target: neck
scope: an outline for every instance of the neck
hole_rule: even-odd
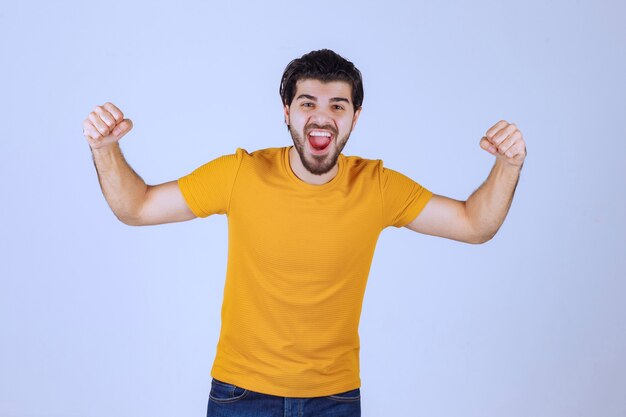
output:
[[[292,172],[301,180],[306,183],[314,185],[322,185],[332,180],[338,173],[338,161],[331,170],[324,174],[318,175],[313,174],[305,168],[296,149],[292,146],[289,152],[289,160]]]

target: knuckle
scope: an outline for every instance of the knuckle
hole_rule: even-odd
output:
[[[124,116],[123,117],[123,112],[119,109],[113,104],[109,102],[105,103],[105,107],[112,115],[115,120],[119,121],[123,120]]]
[[[102,120],[109,126],[113,125],[114,124],[114,120],[111,114],[107,112],[104,112],[101,117],[102,117]]]
[[[93,140],[94,141],[100,137],[100,135],[98,132],[91,129],[85,131],[85,136],[89,139]]]

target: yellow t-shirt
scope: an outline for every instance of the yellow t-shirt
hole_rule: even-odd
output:
[[[383,167],[382,161],[340,154],[338,174],[328,183],[321,185],[308,184],[299,179],[290,168],[288,147],[259,150],[251,153],[239,148],[235,154],[225,155],[205,164],[178,180],[179,187],[191,210],[200,218],[217,213],[228,216],[228,261],[221,317],[222,325],[211,375],[215,378],[256,392],[287,397],[314,397],[335,394],[360,387],[359,349],[360,343],[358,329],[365,288],[377,240],[381,231],[388,226],[402,227],[414,219],[432,196],[431,192],[402,174]]]

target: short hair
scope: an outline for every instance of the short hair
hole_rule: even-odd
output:
[[[333,51],[328,49],[323,49],[310,52],[297,59],[292,60],[287,66],[282,77],[279,92],[284,105],[290,106],[294,98],[296,91],[296,84],[298,80],[313,79],[324,82],[339,81],[344,81],[351,85],[352,95],[352,101],[355,111],[361,107],[364,95],[361,72],[350,62]]]

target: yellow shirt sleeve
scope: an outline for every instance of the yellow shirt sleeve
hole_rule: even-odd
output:
[[[382,162],[380,168],[380,179],[383,207],[383,227],[393,226],[398,228],[405,226],[417,217],[418,215],[432,196],[432,192],[428,190],[410,178],[394,170],[382,167]]]
[[[239,147],[235,154],[225,155],[204,164],[185,176],[179,178],[177,182],[183,196],[189,207],[196,216],[201,217],[206,217],[212,214],[223,214],[228,213],[231,193],[242,158],[244,150]]]

